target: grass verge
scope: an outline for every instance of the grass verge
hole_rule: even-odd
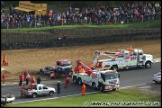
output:
[[[54,29],[59,29],[64,28],[69,29],[82,28],[86,29],[87,28],[110,28],[108,29],[117,28],[145,28],[160,27],[161,25],[160,20],[155,20],[153,21],[148,21],[141,23],[142,22],[138,23],[122,24],[117,25],[111,24],[113,25],[106,25],[102,26],[94,25],[87,24],[83,25],[71,25],[55,26],[43,27],[33,28],[29,28],[25,27],[20,29],[19,28],[11,29],[4,29],[0,30],[3,32],[4,31],[8,31],[6,32],[11,31],[15,31],[15,30],[20,32],[27,31],[38,31],[42,30],[41,31],[53,29],[56,28]]]
[[[116,106],[129,106],[127,107],[134,106],[160,106],[161,104],[158,99],[157,96],[157,95],[150,93],[146,93],[140,92],[140,90],[135,88],[132,88],[128,89],[124,89],[118,90],[114,92],[103,92],[91,94],[87,94],[86,96],[75,96],[60,98],[56,99],[48,100],[33,102],[22,103],[14,104],[9,104],[5,106],[8,107],[44,107],[42,106],[51,107],[61,107],[59,106],[67,107],[71,106],[72,107],[81,107],[85,106],[90,107],[101,106],[101,102],[106,103],[108,104],[105,104],[105,107],[111,106],[109,107]]]

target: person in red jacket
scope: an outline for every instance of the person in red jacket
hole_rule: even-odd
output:
[[[70,79],[67,75],[66,80],[64,87],[65,88],[69,86]]]
[[[20,74],[19,77],[20,82],[19,80],[19,86],[22,86],[23,76],[23,74]]]

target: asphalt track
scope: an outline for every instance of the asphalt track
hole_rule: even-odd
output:
[[[161,71],[161,62],[157,62],[159,63],[154,63],[150,69],[141,68],[139,69],[123,70],[119,71],[120,75],[120,87],[123,88],[136,85],[143,85],[151,83],[153,83],[152,78],[154,73],[157,73],[160,69]],[[21,87],[16,84],[8,86],[2,85],[1,88],[1,94],[12,94],[16,96],[16,100],[12,103],[18,103],[37,100],[52,99],[61,97],[66,96],[67,96],[81,95],[81,86],[73,83],[71,82],[68,88],[64,88],[64,80],[61,80],[61,93],[59,94],[55,93],[54,96],[50,97],[48,96],[44,96],[33,98],[20,97],[20,89]],[[56,89],[56,84],[58,80],[52,80],[48,81],[42,81],[42,83],[48,86],[55,87]],[[92,89],[93,88],[87,87],[87,88],[87,93],[98,92],[100,92]]]

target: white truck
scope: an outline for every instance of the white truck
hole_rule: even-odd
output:
[[[85,72],[84,73],[76,72],[72,75],[72,79],[74,83],[81,85],[82,83],[86,84],[90,86],[94,89],[99,89],[101,91],[107,91],[111,90],[116,91],[114,90],[119,89],[120,83],[119,78],[120,76],[116,70],[93,70],[84,64],[79,60],[77,60],[77,66],[79,66],[85,69]]]
[[[94,64],[94,68],[100,68],[104,69],[105,68],[109,68],[113,70],[127,69],[140,67],[151,68],[152,63],[154,63],[153,60],[153,56],[150,54],[144,54],[142,49],[126,48],[128,49],[122,49],[116,52],[109,52],[111,51],[102,52],[97,50],[95,51]],[[102,55],[106,56],[109,58],[107,59],[103,59],[99,60],[99,56],[101,56]]]
[[[34,88],[33,89],[27,88],[26,89],[22,89],[22,95],[25,96],[29,96],[34,98],[38,96],[45,95],[53,96],[56,91],[55,88],[49,87],[45,86],[47,85],[41,84],[34,84]]]
[[[9,103],[13,103],[11,102],[15,101],[15,96],[13,95],[8,94],[6,95],[1,95],[1,106],[6,104]]]

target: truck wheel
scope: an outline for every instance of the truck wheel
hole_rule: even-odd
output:
[[[77,78],[75,77],[74,76],[73,81],[76,85],[77,83]]]
[[[81,85],[82,85],[82,81],[80,77],[78,80],[78,84]]]
[[[125,67],[127,71],[129,68],[128,66]]]
[[[118,69],[118,68],[115,64],[112,68],[112,69],[117,71]]]
[[[53,96],[54,94],[53,90],[52,92],[51,90],[49,93],[49,96]]]
[[[37,97],[37,95],[38,94],[34,93],[32,95],[33,98]]]
[[[92,86],[92,87],[95,91],[96,89],[96,85],[93,81]]]
[[[114,88],[113,91],[116,91],[116,88]]]
[[[145,68],[151,68],[151,62],[149,61],[145,63]]]
[[[102,84],[101,86],[100,84],[99,89],[102,93],[104,89],[102,88],[104,88]]]

